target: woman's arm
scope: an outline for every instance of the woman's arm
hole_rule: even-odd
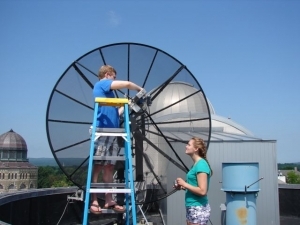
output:
[[[199,173],[197,174],[197,178],[198,186],[196,187],[191,185],[184,181],[183,180],[182,178],[177,178],[177,183],[183,187],[183,188],[187,189],[193,193],[200,196],[205,196],[207,193],[207,174],[205,173]]]

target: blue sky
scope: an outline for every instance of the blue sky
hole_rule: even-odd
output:
[[[0,94],[1,109],[0,114],[0,135],[12,129],[26,139],[28,147],[28,157],[53,157],[48,144],[45,127],[47,104],[52,90],[58,79],[72,62],[89,51],[108,44],[123,42],[133,42],[145,44],[158,48],[170,54],[186,65],[198,80],[206,95],[213,105],[218,115],[230,118],[261,138],[277,140],[277,148],[278,162],[300,162],[300,156],[298,143],[300,116],[300,1],[225,1],[181,1],[177,0],[171,1],[81,1],[77,0],[21,1],[1,0],[0,5],[0,25],[1,29],[0,44],[1,85]]]

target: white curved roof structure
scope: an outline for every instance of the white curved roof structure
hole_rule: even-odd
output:
[[[159,95],[153,103],[151,107],[152,110],[159,109],[170,105],[176,102],[180,99],[182,99],[192,94],[198,90],[192,86],[193,85],[183,82],[170,82]],[[179,113],[194,112],[206,112],[207,110],[203,96],[201,92],[199,93],[169,108],[163,111],[163,114],[166,115]]]
[[[217,115],[211,102],[207,99],[211,117],[211,123],[212,133],[211,140],[219,141],[232,140],[247,140],[252,139],[257,140],[249,130],[230,119]],[[194,114],[201,113],[208,114],[205,100],[202,93],[200,92],[188,98],[180,103],[166,109],[154,116],[156,122],[163,121],[181,118],[181,119],[192,118]],[[171,82],[156,99],[151,106],[151,112],[155,112],[158,109],[169,106],[174,102],[187,96],[195,92],[196,89],[190,84],[182,82]],[[199,122],[192,122],[188,128],[185,123],[185,125],[179,129],[180,124],[173,124],[168,126],[169,133],[170,137],[178,138],[178,135],[182,140],[188,139],[193,135],[197,136],[206,135],[201,132],[208,124],[202,124]],[[185,132],[181,134],[173,132]]]
[[[201,114],[208,115],[208,112],[205,99],[201,91],[196,94],[192,95],[194,93],[199,91],[191,85],[187,83],[181,82],[170,82],[164,89],[157,97],[153,102],[151,106],[151,112],[154,112],[158,110],[166,107],[167,108],[157,114],[152,116],[156,122],[163,121],[175,119],[182,119],[199,118],[195,115]],[[181,102],[170,107],[169,106],[178,101],[190,95],[192,96],[182,101]]]

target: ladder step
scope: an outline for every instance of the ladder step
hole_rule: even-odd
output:
[[[118,212],[112,209],[107,209],[101,208],[101,213],[104,214],[108,214],[121,213],[125,213],[123,212]],[[90,210],[89,212],[91,213]]]
[[[130,101],[126,98],[106,98],[96,97],[95,100],[95,102],[101,104],[99,105],[114,106],[123,106],[124,104],[128,104],[129,102]]]
[[[125,188],[125,183],[91,183],[91,188],[110,188],[114,187]]]
[[[93,159],[97,161],[98,159],[98,161],[105,160],[110,160],[123,161],[125,160],[124,156],[93,156]]]
[[[92,193],[130,193],[133,191],[130,189],[122,189],[110,188],[106,189],[98,188],[93,188],[92,190],[91,188],[89,192]]]
[[[126,136],[127,138],[127,134],[124,128],[96,128],[95,136],[95,140],[102,136],[120,136],[125,138]],[[91,127],[92,129],[92,126]]]
[[[99,133],[98,132],[96,133],[95,134],[96,139],[102,136],[114,136],[127,137],[127,134],[125,133],[114,133],[108,132],[110,133],[103,133],[105,132]]]
[[[96,128],[96,132],[99,133],[122,133],[126,134],[125,129],[123,128]]]

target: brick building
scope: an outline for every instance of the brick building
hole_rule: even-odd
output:
[[[38,168],[29,163],[27,157],[27,145],[24,139],[20,135],[16,133],[12,130],[0,135],[0,193],[17,192],[15,191],[37,188]]]

